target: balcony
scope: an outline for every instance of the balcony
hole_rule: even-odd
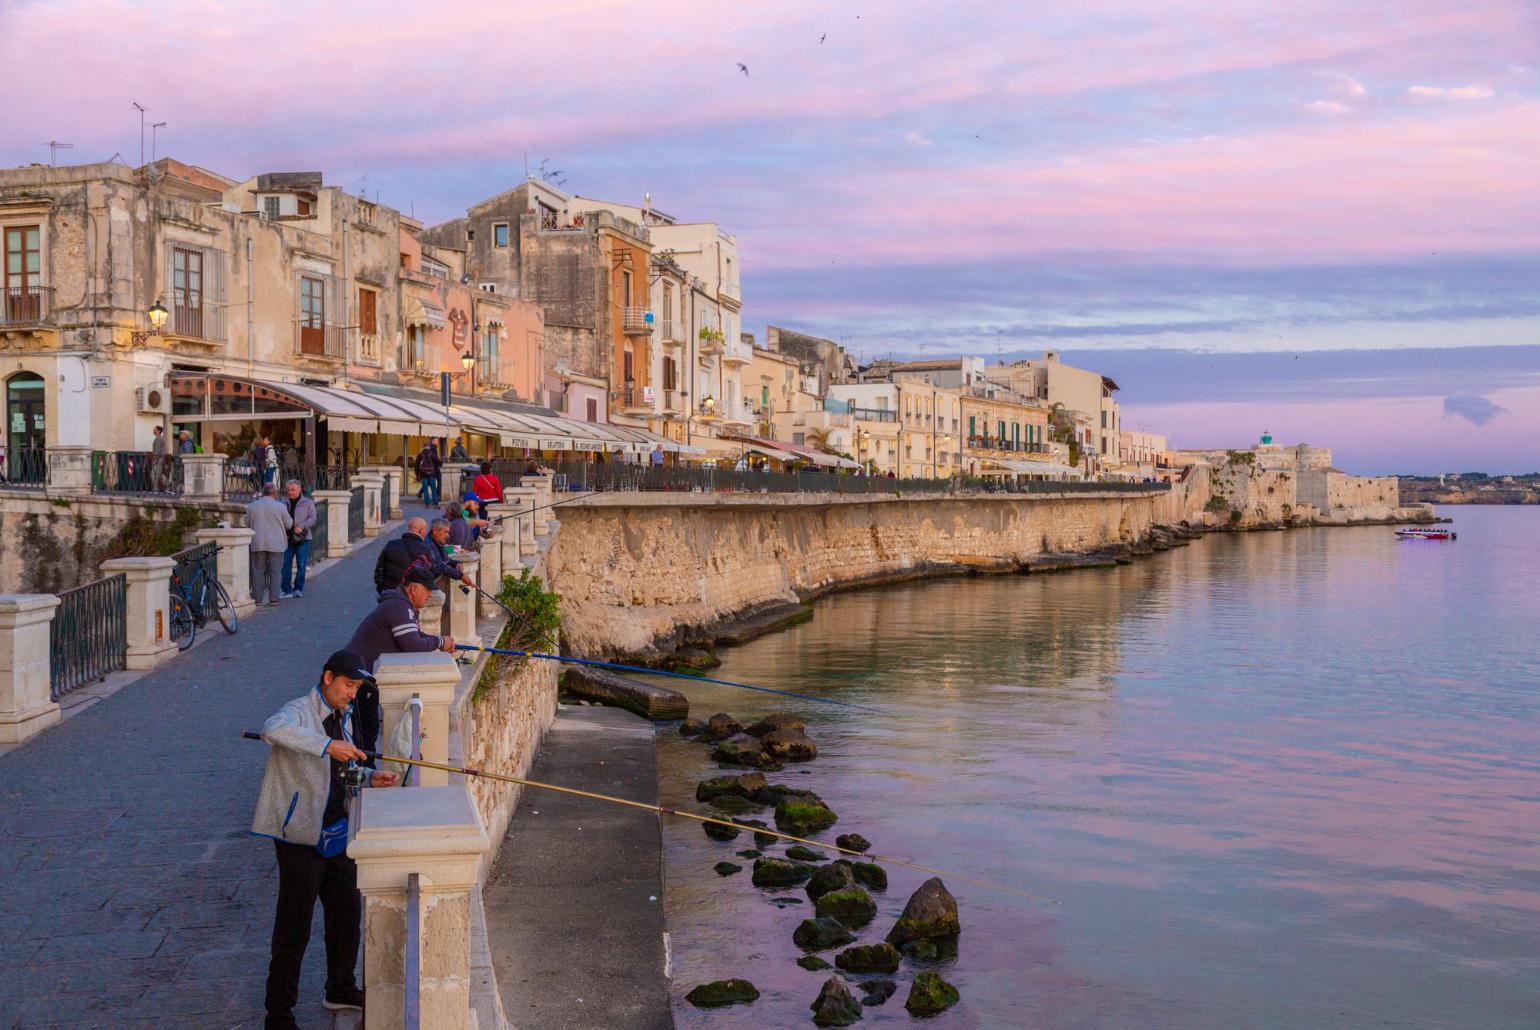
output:
[[[630,415],[644,415],[653,413],[653,406],[649,396],[650,388],[635,385],[625,387],[621,392],[621,412]]]
[[[638,307],[624,307],[622,317],[622,323],[623,331],[629,335],[650,335],[653,325],[648,308]]]
[[[52,288],[33,285],[19,287],[9,287],[5,289],[0,307],[0,327],[13,327],[39,325],[49,322],[52,316]]]
[[[721,355],[725,347],[725,339],[721,331],[707,328],[702,330],[699,335],[698,352],[701,356]]]
[[[660,343],[666,347],[682,347],[686,339],[687,329],[684,322],[677,320],[665,320],[654,324],[658,328]]]
[[[732,341],[726,345],[721,360],[724,365],[733,365],[740,366],[749,364],[752,360],[752,355],[748,346],[739,341]]]
[[[967,441],[967,448],[972,449],[988,450],[1012,453],[1029,453],[1044,454],[1049,453],[1047,444],[1040,442],[1029,442],[1014,443],[1010,440],[986,436],[968,436]]]
[[[893,410],[855,407],[850,407],[849,412],[856,421],[881,422],[887,422],[891,423],[897,421],[897,412]]]
[[[442,279],[425,270],[413,269],[403,265],[399,270],[400,280],[428,286],[437,286]]]
[[[683,402],[679,391],[665,388],[662,392],[662,404],[661,413],[667,417],[678,417],[684,414]]]
[[[344,327],[336,325],[311,326],[302,321],[296,324],[296,355],[304,357],[310,357],[327,360],[343,361],[346,357]]]

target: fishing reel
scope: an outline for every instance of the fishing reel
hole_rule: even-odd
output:
[[[371,770],[361,767],[350,765],[341,771],[340,776],[344,786],[350,788],[362,788],[368,785]]]

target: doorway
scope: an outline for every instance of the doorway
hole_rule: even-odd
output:
[[[9,378],[6,384],[6,437],[5,470],[6,478],[13,482],[33,481],[44,468],[43,451],[46,433],[45,420],[44,384],[42,376],[29,372],[21,372]]]

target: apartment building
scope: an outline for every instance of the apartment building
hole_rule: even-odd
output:
[[[1115,396],[1119,387],[1109,376],[1063,364],[1057,351],[1047,351],[1042,359],[1026,359],[989,367],[984,371],[990,379],[1008,386],[1019,393],[1036,399],[1050,409],[1061,408],[1073,414],[1077,447],[1087,472],[1116,469],[1121,462],[1120,451],[1121,414]]]

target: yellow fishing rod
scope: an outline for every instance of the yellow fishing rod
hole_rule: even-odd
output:
[[[655,813],[772,837],[879,864],[899,867],[943,877],[1049,904],[1058,904],[1053,899],[1007,886],[965,875],[933,868],[886,856],[878,856],[762,827],[747,825],[716,817],[543,782],[520,777],[370,751],[363,751],[369,758],[520,785],[582,798],[606,802]],[[260,733],[244,732],[245,739],[262,740]]]

